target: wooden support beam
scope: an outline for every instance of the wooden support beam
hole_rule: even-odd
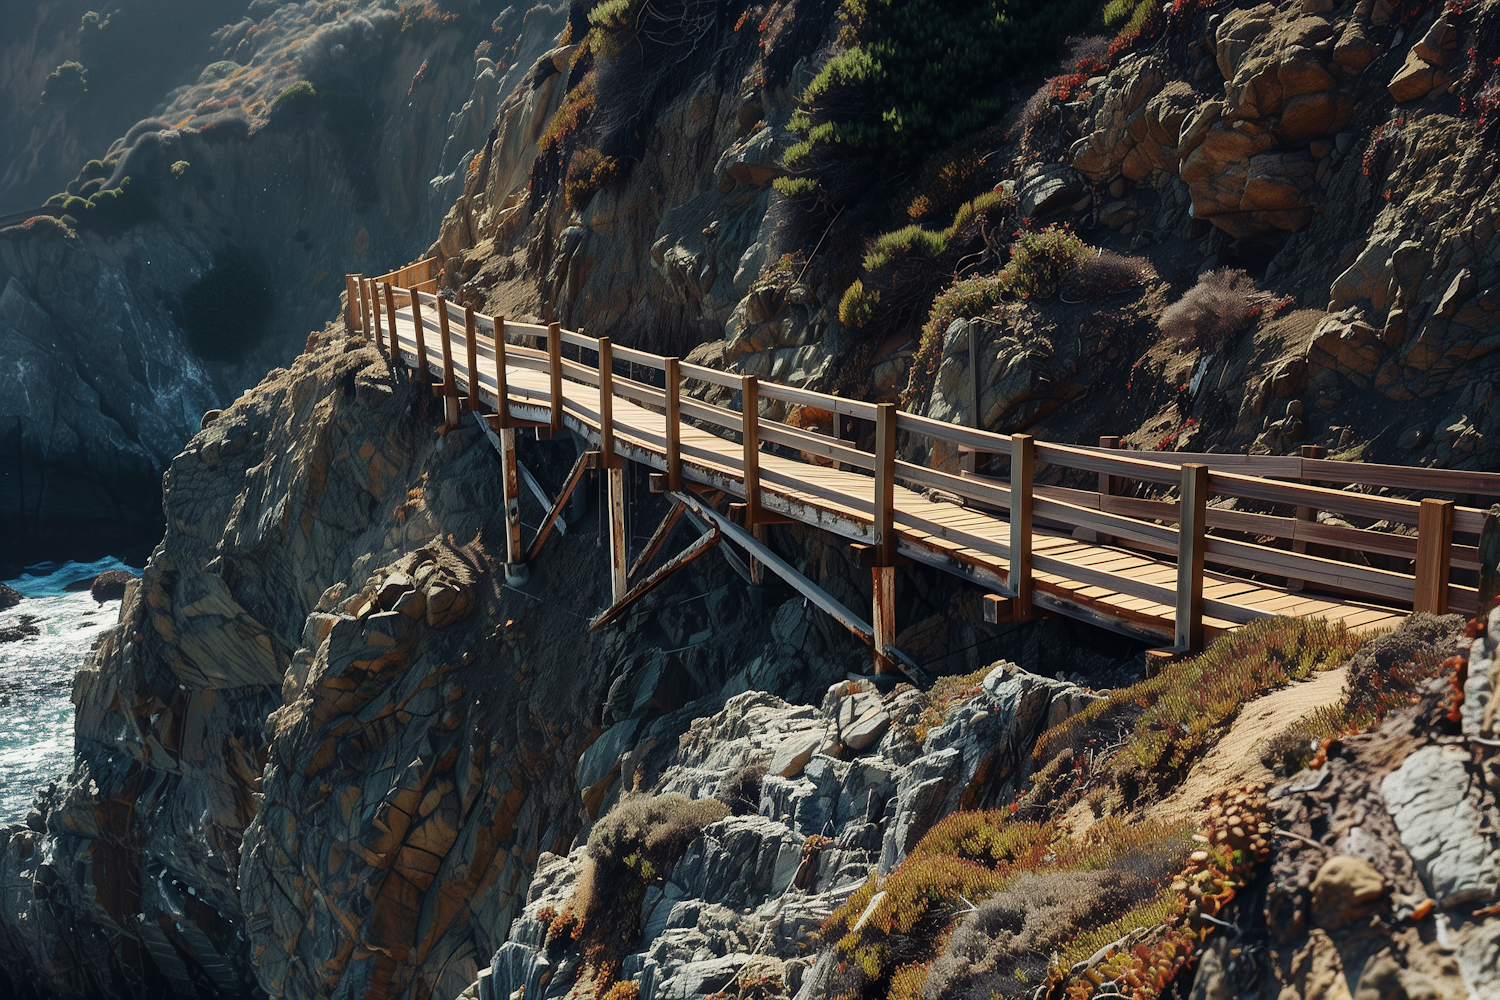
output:
[[[627,576],[633,578],[653,560],[669,536],[685,509],[681,503],[674,502],[669,511],[648,541],[646,546],[630,567]]]
[[[894,528],[894,502],[896,447],[896,406],[891,403],[877,404],[875,448],[872,539],[878,565],[882,567],[894,567],[897,548],[897,539]]]
[[[346,325],[346,329],[352,332],[359,329],[357,322],[356,313],[358,298],[355,282],[355,275],[346,273],[346,292],[345,313],[344,317]]]
[[[984,621],[989,624],[999,624],[1013,621],[1015,603],[1012,598],[996,594],[988,594],[983,597],[984,613]]]
[[[752,555],[750,559],[750,582],[752,586],[764,586],[764,569],[760,561]],[[766,527],[763,523],[754,523],[750,528],[752,535],[763,547],[767,542]]]
[[[891,672],[893,668],[890,658],[884,651],[894,645],[896,630],[895,579],[896,569],[889,564],[871,568],[873,601],[872,616],[874,670],[878,674]]]
[[[675,492],[682,491],[680,384],[680,360],[676,357],[664,358],[664,388],[666,397],[665,418],[665,456],[667,465],[666,480],[666,489]]]
[[[453,361],[450,324],[446,300],[441,296],[437,296],[436,308],[438,313],[443,373],[443,381],[441,389],[444,402],[445,430],[458,426],[458,391]]]
[[[465,335],[465,360],[468,386],[467,409],[471,412],[481,412],[480,386],[477,367],[476,318],[472,306],[466,305],[464,311]]]
[[[502,427],[496,432],[501,444],[503,473],[502,477],[506,527],[506,576],[509,581],[525,577],[527,556],[522,541],[522,527],[520,505],[520,487],[514,428]]]
[[[879,550],[876,546],[864,543],[851,542],[850,547],[855,553],[857,562],[861,569],[870,569],[882,564],[880,560]],[[898,567],[916,565],[915,561],[909,557],[901,555],[897,555],[890,564]]]
[[[607,465],[604,473],[607,483],[607,503],[608,507],[611,604],[619,604],[628,592],[628,553],[625,529],[625,509],[626,501],[623,463]]]
[[[430,378],[428,370],[424,328],[421,316],[421,309],[418,290],[412,289],[409,293],[410,305],[414,330],[418,378],[421,384],[430,384]]]
[[[359,296],[360,309],[359,313],[360,327],[361,332],[368,334],[371,329],[371,320],[370,316],[371,304],[365,280],[363,275],[356,275],[355,281]]]
[[[384,345],[379,287],[375,279],[368,279],[369,295],[372,308],[371,313],[373,322],[375,346],[378,352],[384,352]]]
[[[745,492],[746,514],[746,525],[751,526],[759,522],[761,515],[759,424],[759,391],[757,377],[748,375],[741,378],[742,403],[741,408],[741,421],[743,464],[743,481]]]
[[[517,423],[510,413],[506,351],[505,318],[499,315],[491,317],[495,333],[494,341],[495,373],[497,392],[497,417],[503,426],[516,426]]]
[[[1199,652],[1204,646],[1203,616],[1204,612],[1203,580],[1206,545],[1206,516],[1209,487],[1209,472],[1207,464],[1187,463],[1181,467],[1179,510],[1175,621],[1175,649],[1180,652]]]
[[[1441,615],[1447,613],[1449,577],[1454,517],[1454,504],[1450,500],[1422,499],[1418,513],[1418,545],[1415,569],[1414,612],[1428,612]]]
[[[1300,449],[1300,457],[1304,459],[1319,460],[1326,457],[1326,447],[1319,445],[1303,445]],[[1301,521],[1316,523],[1318,516],[1318,508],[1298,504],[1294,516]],[[1304,553],[1308,551],[1308,542],[1304,539],[1293,539],[1291,546],[1293,552]],[[1301,591],[1305,585],[1305,580],[1288,578],[1287,589],[1293,592]],[[1310,485],[1316,485],[1311,479],[1299,478],[1299,482]]]
[[[600,454],[594,451],[587,451],[580,454],[571,470],[562,490],[556,500],[552,503],[525,556],[526,563],[534,561],[563,508],[586,470],[598,467]]]
[[[389,343],[389,359],[392,364],[397,364],[400,360],[399,339],[397,323],[397,313],[392,285],[387,282],[383,287],[390,332]]]
[[[550,430],[553,435],[560,434],[563,428],[563,384],[561,358],[561,327],[557,322],[549,323],[547,337],[550,396]]]
[[[611,342],[608,337],[600,337],[598,341],[598,373],[599,381],[598,390],[599,396],[598,407],[600,426],[600,449],[606,469],[613,469],[619,466],[620,462],[615,452],[612,379],[613,356]]]
[[[1025,621],[1034,617],[1033,601],[1034,595],[1032,560],[1033,498],[1035,457],[1034,437],[1024,434],[1016,434],[1011,436],[1011,461],[1009,482],[1011,493],[1009,548],[1010,552],[1008,582],[1011,595],[1015,599],[1014,620]]]
[[[721,533],[717,525],[710,523],[710,530],[703,534],[685,549],[632,588],[612,604],[609,608],[595,616],[588,628],[592,631],[613,619],[666,579],[695,560],[720,540]],[[681,504],[674,509],[680,512]]]

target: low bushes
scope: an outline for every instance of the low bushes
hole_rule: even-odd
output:
[[[569,161],[564,183],[565,200],[569,208],[576,211],[582,210],[598,191],[617,183],[622,179],[624,172],[620,163],[616,158],[608,156],[593,147],[575,153]]]
[[[1258,289],[1253,279],[1241,269],[1221,268],[1202,274],[1195,285],[1163,312],[1159,320],[1159,327],[1166,342],[1213,351],[1219,350],[1251,326],[1261,310],[1275,300],[1273,296]]]

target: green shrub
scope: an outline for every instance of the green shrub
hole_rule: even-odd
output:
[[[1064,37],[1084,27],[1094,15],[1097,0],[844,0],[841,8],[843,48],[808,85],[790,124],[807,142],[789,151],[784,162],[799,173],[822,175],[831,166],[854,159],[871,159],[901,169],[980,126],[1003,107],[999,84],[1050,57]]]
[[[310,82],[304,80],[293,83],[282,90],[273,101],[271,107],[271,114],[282,114],[310,110],[316,106],[318,93]]]
[[[983,315],[999,304],[1007,287],[1000,275],[961,279],[939,295],[932,303],[928,318],[923,327],[905,394],[906,405],[925,397],[942,356],[942,350],[947,329],[955,319],[968,318]]]
[[[76,61],[66,61],[56,67],[46,78],[42,95],[43,99],[49,102],[63,102],[76,99],[87,92],[87,69]]]
[[[1013,246],[1011,260],[1001,272],[1001,278],[1008,292],[1021,299],[1045,299],[1055,296],[1061,279],[1068,268],[1089,254],[1088,246],[1065,226],[1054,225],[1035,233],[1023,233]]]
[[[589,12],[588,19],[591,24],[599,28],[622,30],[630,27],[633,23],[632,0],[605,0]]]
[[[170,170],[173,178],[179,180],[186,175],[191,165],[189,161],[183,160],[179,160],[172,164]]]
[[[241,65],[232,60],[221,60],[207,65],[200,75],[200,80],[211,81],[222,80],[235,73]]]
[[[564,183],[565,201],[570,210],[581,211],[597,192],[618,183],[624,176],[623,166],[618,159],[605,155],[596,149],[588,148],[575,153],[570,159]]]
[[[839,308],[839,319],[846,327],[857,328],[864,327],[873,317],[880,301],[879,291],[866,292],[862,280],[856,279],[843,294]]]
[[[82,209],[83,215],[76,215],[83,224],[93,229],[109,232],[119,232],[151,218],[154,208],[144,186],[135,184],[130,176],[125,176],[116,187],[99,190],[88,198]],[[64,204],[64,210],[75,215],[74,199],[70,198]]]
[[[919,257],[934,260],[941,256],[947,248],[947,234],[928,230],[914,224],[876,238],[863,260],[863,267],[868,272],[873,272],[901,259]]]
[[[241,255],[231,255],[221,259],[183,292],[180,298],[183,320],[189,344],[200,358],[211,361],[232,362],[241,360],[261,341],[272,312],[272,301],[269,287],[258,268]]]

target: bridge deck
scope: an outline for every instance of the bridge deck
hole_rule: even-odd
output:
[[[1117,546],[1081,540],[1061,532],[1037,527],[1032,538],[1035,603],[1153,641],[1173,638],[1177,571],[1176,561]],[[1010,550],[1009,516],[937,499],[897,482],[894,489],[894,525],[901,554],[995,588],[1007,587]],[[797,459],[763,449],[759,458],[762,507],[795,521],[828,530],[853,540],[872,542],[875,507],[875,477],[802,455]],[[1284,587],[1211,571],[1203,577],[1204,631],[1210,637],[1259,617],[1273,615],[1314,616],[1340,621],[1359,631],[1395,625],[1410,612],[1341,596],[1294,593]],[[662,390],[617,376],[611,416],[618,454],[663,470],[667,468],[666,413],[622,396],[621,391],[642,399]],[[683,420],[680,432],[683,476],[689,481],[744,496],[742,444]],[[507,346],[506,376],[510,414],[521,419],[547,421],[552,405],[551,379],[542,352]],[[567,423],[596,444],[601,438],[597,373],[590,383],[587,366],[565,361],[564,410]],[[497,404],[493,337],[475,336],[479,392],[485,403]],[[437,382],[445,378],[439,324],[432,316],[436,303],[423,314],[427,372]],[[470,392],[462,321],[449,327],[453,391]],[[417,348],[409,305],[395,311],[403,362],[417,367]]]

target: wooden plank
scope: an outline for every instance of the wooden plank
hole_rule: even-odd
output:
[[[479,392],[479,380],[477,357],[477,333],[475,313],[471,306],[464,307],[464,324],[466,377],[468,389],[467,408],[470,412],[481,412],[481,403]],[[498,355],[497,376],[503,372],[503,357]]]
[[[899,419],[895,404],[883,403],[876,407],[876,422],[874,477],[872,488],[874,515],[872,527],[878,565],[883,567],[894,566],[897,544],[895,521],[895,492],[896,436]]]
[[[746,526],[752,526],[760,522],[762,514],[762,506],[760,466],[759,409],[758,380],[755,376],[741,376],[741,415],[740,430],[742,437],[742,477],[746,507]]]
[[[346,274],[345,306],[344,317],[346,329],[352,332],[358,330],[358,325],[356,321],[356,304],[358,300],[358,295],[355,284],[356,277],[352,274]]]
[[[446,299],[439,297],[436,306],[439,322],[443,376],[442,392],[445,397],[455,398],[459,395],[455,375],[450,325]]]
[[[419,292],[414,288],[409,291],[410,306],[415,340],[417,376],[421,385],[430,384],[425,343],[424,327],[420,310]]]
[[[389,340],[389,359],[392,364],[400,362],[398,327],[397,322],[397,310],[395,304],[393,287],[388,283],[384,285],[384,295],[391,334]]]
[[[1315,460],[1302,461],[1301,475],[1305,478],[1408,490],[1489,496],[1500,496],[1500,473],[1457,470],[1434,469],[1321,459]]]
[[[1444,615],[1447,610],[1453,516],[1453,502],[1447,500],[1423,499],[1420,504],[1416,574],[1413,608],[1416,613],[1427,612]]]
[[[611,594],[611,605],[621,604],[628,592],[628,555],[625,531],[625,509],[626,501],[623,463],[617,462],[606,467],[609,532],[609,543]]]
[[[895,565],[884,564],[871,567],[873,596],[872,623],[874,658],[874,667],[876,674],[890,672],[893,668],[883,650],[894,644],[896,634]],[[895,421],[890,421],[893,431]],[[882,408],[893,404],[881,404]]]
[[[563,428],[564,398],[562,386],[561,327],[556,323],[550,323],[547,329],[548,367],[551,406],[550,427],[552,435],[560,434]]]
[[[1034,616],[1032,526],[1035,456],[1035,442],[1031,435],[1018,434],[1011,436],[1009,443],[1011,461],[1009,482],[1011,503],[1009,513],[1009,577],[1012,595],[1015,599],[1015,616],[1017,620],[1028,620]]]
[[[1186,652],[1197,652],[1203,647],[1204,573],[1205,539],[1209,470],[1206,465],[1189,463],[1183,466],[1180,499],[1177,572],[1177,597],[1174,616],[1176,649]]]
[[[680,384],[680,360],[676,357],[664,358],[665,412],[665,456],[667,464],[668,489],[679,493],[682,489]]]

